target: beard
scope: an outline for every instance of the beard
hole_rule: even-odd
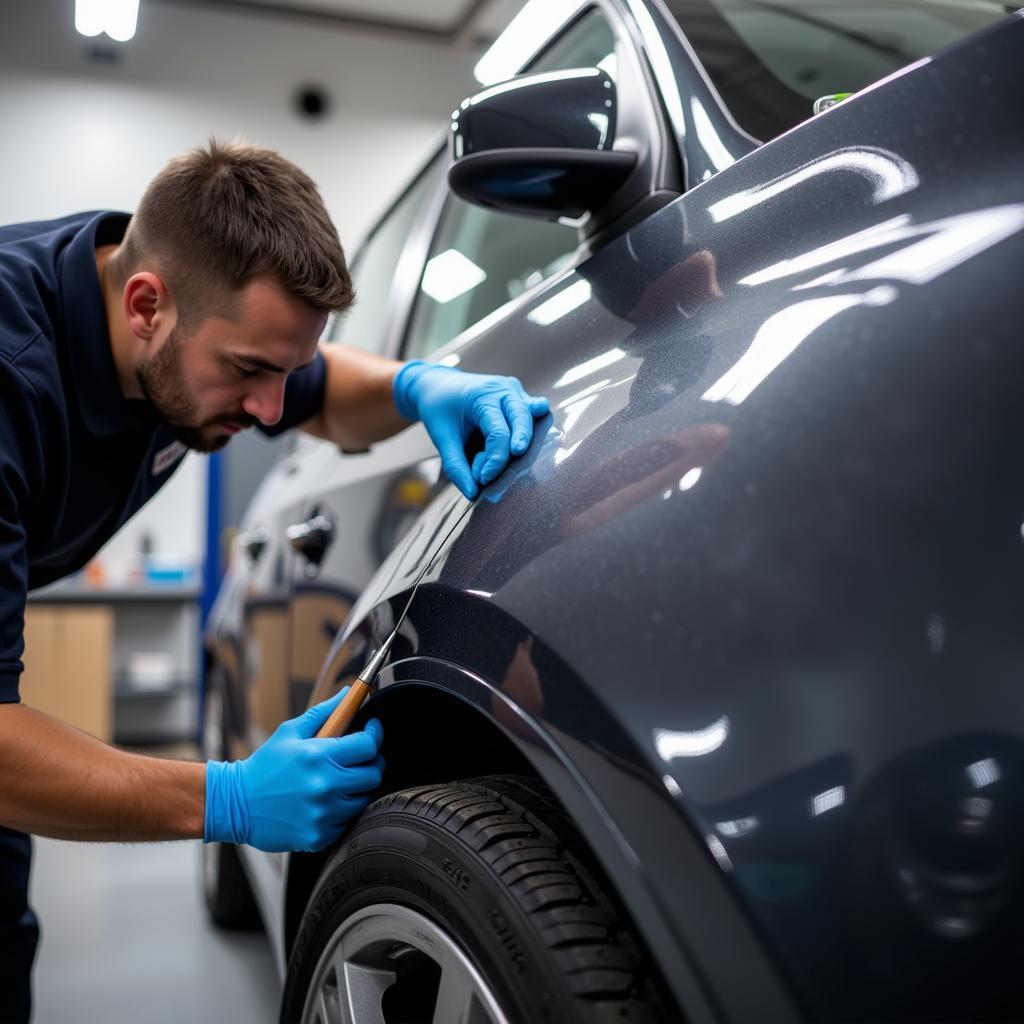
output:
[[[200,417],[198,406],[186,384],[182,370],[182,348],[186,338],[184,331],[176,324],[163,345],[152,357],[137,367],[136,377],[144,396],[156,411],[173,438],[192,450],[209,453],[223,448],[231,438],[229,434],[215,432],[218,421],[227,421],[242,427],[252,426],[257,422],[255,418],[244,414],[237,416],[220,416],[204,420]]]

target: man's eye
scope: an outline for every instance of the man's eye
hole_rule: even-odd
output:
[[[234,364],[234,368],[237,375],[241,378],[250,378],[255,376],[260,371],[256,368],[249,368],[238,364]]]

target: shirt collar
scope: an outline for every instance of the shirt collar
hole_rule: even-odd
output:
[[[88,220],[72,239],[62,254],[61,279],[61,312],[65,342],[68,347],[77,402],[87,427],[94,435],[105,436],[138,427],[139,422],[131,407],[140,404],[128,401],[122,393],[113,356],[104,300],[96,265],[96,247],[120,242],[130,219],[129,213],[103,212]]]

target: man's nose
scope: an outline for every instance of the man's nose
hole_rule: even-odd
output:
[[[272,426],[279,421],[283,413],[284,396],[286,379],[284,374],[273,374],[253,388],[243,400],[242,407],[247,414],[254,417],[265,426]]]

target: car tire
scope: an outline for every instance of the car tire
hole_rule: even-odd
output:
[[[596,874],[587,847],[547,788],[533,778],[496,776],[409,789],[377,799],[328,861],[309,902],[290,956],[281,1014],[284,1024],[422,1020],[500,1024],[612,1024],[669,1021],[648,960]]]
[[[200,850],[203,897],[211,921],[219,927],[230,930],[251,930],[260,928],[262,924],[258,908],[236,846],[222,843],[203,843]],[[223,692],[220,686],[211,684],[207,693],[204,711],[203,751],[204,759],[223,760],[226,755],[226,741],[224,727],[224,707]]]

